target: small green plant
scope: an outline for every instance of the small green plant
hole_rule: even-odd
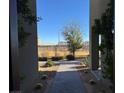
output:
[[[84,62],[86,66],[89,66],[90,62],[89,64],[90,60],[89,62],[89,56],[85,58],[85,62]]]
[[[79,63],[82,65],[85,63],[82,61]]]
[[[50,67],[54,65],[54,62],[50,60],[48,60],[45,65],[45,66]]]

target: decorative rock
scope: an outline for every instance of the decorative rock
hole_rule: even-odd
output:
[[[44,79],[48,79],[48,75],[44,74],[45,75],[42,75],[41,79],[46,80]]]
[[[95,80],[91,79],[90,81],[89,79],[89,83],[92,85],[96,84]]]
[[[39,89],[43,88],[43,84],[41,83],[37,83],[35,87],[35,89]]]

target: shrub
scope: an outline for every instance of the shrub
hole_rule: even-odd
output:
[[[47,61],[48,58],[46,57],[39,57],[39,61]]]
[[[68,60],[74,60],[76,58],[72,55],[67,55],[66,58]]]
[[[63,59],[63,57],[52,57],[52,59],[51,57],[52,61],[58,61]]]
[[[54,62],[50,60],[48,60],[45,65],[45,66],[49,67],[54,65]]]

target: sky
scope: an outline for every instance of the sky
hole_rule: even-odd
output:
[[[62,36],[63,27],[67,24],[71,22],[75,22],[79,24],[80,25],[80,29],[82,33],[83,41],[89,41],[89,0],[37,0],[37,16],[42,18],[43,19],[39,21],[37,25],[38,35],[38,40],[39,40],[44,43],[54,43],[54,44],[58,43],[58,34],[59,36],[60,41],[64,41],[63,34]]]

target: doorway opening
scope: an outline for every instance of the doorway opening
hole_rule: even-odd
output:
[[[67,42],[66,41],[62,33],[65,26],[69,24],[77,24],[80,26],[80,30],[82,35],[83,43],[82,48],[77,50],[76,52],[76,56],[77,58],[81,58],[87,56],[89,56],[89,0],[71,0],[73,1],[67,0],[50,0],[52,1],[44,0],[37,0],[37,14],[38,18],[39,16],[43,19],[37,24],[38,38],[38,55],[39,59],[44,59],[44,60],[48,58],[48,59],[54,57],[60,57],[64,58],[68,55],[70,55],[70,53],[68,50]]]

